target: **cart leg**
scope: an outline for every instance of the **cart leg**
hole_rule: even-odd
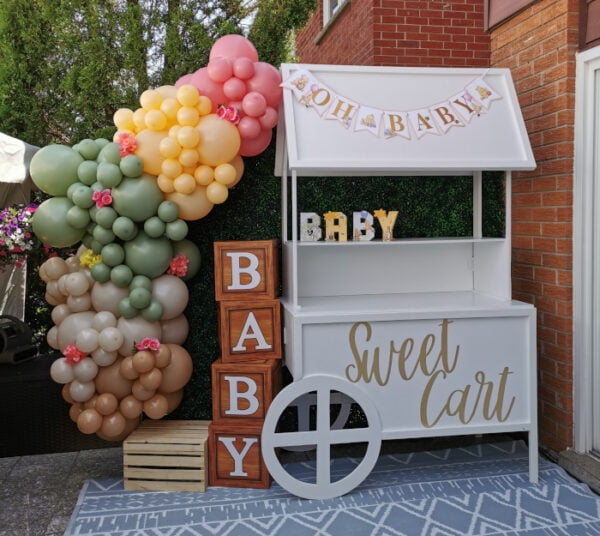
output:
[[[531,483],[538,483],[539,479],[539,461],[538,442],[538,438],[537,427],[529,430],[528,436],[529,444],[529,479]]]

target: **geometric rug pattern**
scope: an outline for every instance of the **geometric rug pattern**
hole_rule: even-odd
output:
[[[540,480],[538,484],[528,483],[528,448],[520,440],[458,448],[381,456],[368,478],[357,488],[344,496],[325,500],[305,500],[291,495],[275,483],[267,490],[240,488],[209,487],[205,493],[123,491],[122,479],[89,480],[85,483],[65,536],[87,535],[136,536],[441,536],[600,536],[600,497],[548,460],[540,459]],[[286,465],[287,470],[300,479],[307,479],[314,474],[314,463],[305,462]],[[344,475],[361,460],[344,458],[332,460],[332,477]]]

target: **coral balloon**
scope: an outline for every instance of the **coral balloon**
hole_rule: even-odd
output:
[[[84,409],[79,415],[77,419],[77,426],[80,431],[85,434],[91,434],[95,433],[99,430],[103,420],[101,414],[94,409]]]
[[[184,85],[189,84],[192,77],[194,73],[190,73],[184,75],[177,80],[174,87],[178,88]]]
[[[218,83],[222,83],[231,78],[233,72],[233,68],[232,63],[229,59],[221,57],[213,57],[209,62],[207,66],[207,73],[211,80]]]
[[[261,132],[261,126],[259,120],[254,117],[246,116],[239,121],[238,128],[242,140],[253,139],[257,137]]]
[[[217,83],[210,79],[206,67],[203,67],[192,74],[187,82],[197,88],[200,94],[209,98],[213,102],[212,111],[216,110],[216,106],[227,101],[227,100],[223,92],[222,85]]]
[[[280,72],[271,64],[263,62],[256,62],[254,65],[255,73],[253,77],[246,81],[248,91],[256,91],[262,94],[265,98],[268,106],[277,109],[282,97],[281,78]]]
[[[154,419],[160,419],[165,416],[168,412],[169,405],[167,399],[164,395],[160,394],[156,394],[144,402],[143,407],[143,411],[149,418]]]
[[[247,92],[247,88],[245,82],[237,78],[232,77],[223,84],[223,91],[225,95],[229,101],[237,101],[242,99]]]
[[[96,390],[100,393],[111,393],[119,399],[123,398],[131,393],[132,382],[123,377],[120,373],[121,360],[117,359],[112,365],[105,367],[101,367],[95,379]]]
[[[143,160],[144,168],[144,172],[152,175],[156,175],[160,174],[161,159],[159,149],[160,143],[167,135],[167,133],[163,131],[155,131],[148,129],[143,129],[136,135],[137,147],[135,154]]]
[[[263,115],[259,117],[259,121],[263,129],[269,129],[273,128],[277,125],[278,119],[278,115],[276,110],[268,105]]]
[[[187,318],[183,314],[171,319],[162,321],[161,322],[161,326],[163,334],[162,344],[175,344],[182,345],[187,338],[189,331],[189,324]]]
[[[233,62],[233,75],[242,80],[245,80],[252,77],[254,74],[254,66],[253,61],[246,57],[237,57]]]
[[[191,357],[187,351],[181,346],[172,344],[167,345],[171,352],[171,360],[170,364],[162,369],[163,378],[159,388],[160,393],[171,393],[183,388],[190,379],[193,371],[193,366]]]
[[[240,148],[239,153],[243,156],[255,156],[263,152],[268,147],[272,137],[272,129],[263,130],[256,137],[251,139],[247,138],[243,139]]]
[[[251,91],[246,94],[243,98],[242,103],[243,112],[252,117],[259,117],[263,115],[267,109],[267,105],[265,97],[260,93],[255,91]]]
[[[165,194],[166,199],[175,203],[179,208],[179,218],[190,221],[201,219],[206,216],[212,209],[214,204],[210,202],[206,196],[206,186],[197,186],[195,190],[190,194],[181,194],[177,192],[169,193]]]
[[[153,280],[152,294],[152,298],[160,302],[163,306],[163,314],[160,320],[167,320],[172,319],[182,314],[188,303],[189,299],[189,291],[187,285],[178,277],[171,275],[165,274]]]
[[[249,40],[242,36],[237,34],[229,34],[218,39],[212,46],[209,57],[210,60],[217,57],[231,58],[244,57],[254,62],[258,62],[258,54],[255,47]]]

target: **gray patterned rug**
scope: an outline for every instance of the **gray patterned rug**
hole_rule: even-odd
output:
[[[540,483],[529,484],[527,449],[522,442],[514,441],[443,450],[381,456],[370,476],[354,491],[342,497],[326,500],[305,500],[296,498],[275,484],[269,490],[211,487],[204,493],[137,492],[123,490],[122,480],[111,479],[91,480],[85,484],[65,536],[87,535],[140,536],[330,536],[477,536],[481,535],[526,536],[600,536],[600,498],[585,485],[577,482],[556,465],[544,459],[540,460]],[[288,470],[301,479],[315,472],[310,462],[287,465]],[[346,458],[334,460],[332,474],[345,474],[357,461]]]

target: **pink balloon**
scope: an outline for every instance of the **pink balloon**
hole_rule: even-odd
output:
[[[222,83],[231,78],[233,71],[232,64],[230,60],[226,58],[221,57],[217,57],[210,60],[207,66],[207,73],[211,80],[218,83]]]
[[[259,135],[261,131],[261,127],[259,122],[256,118],[248,116],[244,116],[240,121],[238,125],[238,129],[242,140],[255,138]]]
[[[270,129],[262,129],[257,137],[251,139],[243,138],[241,144],[239,154],[243,156],[256,156],[265,150],[268,146],[271,140],[273,131]]]
[[[248,91],[256,91],[261,93],[265,98],[269,107],[277,108],[282,96],[281,80],[281,76],[278,70],[270,64],[263,62],[258,62],[254,64],[255,73],[253,77],[246,82]]]
[[[258,61],[258,54],[253,44],[247,39],[240,35],[234,34],[230,34],[219,38],[212,46],[209,58],[211,60],[214,58],[219,56],[228,58],[245,57],[254,62]]]
[[[188,83],[196,87],[201,95],[207,96],[212,101],[213,105],[212,112],[216,111],[217,106],[226,102],[227,100],[223,92],[222,85],[216,83],[210,79],[207,72],[207,68],[203,67],[195,72],[191,77]]]
[[[234,60],[233,65],[233,75],[240,79],[245,80],[251,78],[254,74],[254,67],[253,62],[249,59],[245,57],[239,57]]]
[[[243,98],[247,91],[246,84],[241,80],[235,77],[232,77],[226,81],[223,85],[223,92],[226,97],[230,100],[239,100]]]
[[[259,119],[260,124],[263,129],[268,129],[273,128],[277,125],[278,119],[278,114],[276,110],[271,107],[267,107],[263,115]]]
[[[242,101],[243,111],[248,115],[252,117],[259,117],[263,115],[267,107],[266,100],[263,95],[255,91],[251,91],[245,95]]]
[[[191,79],[193,75],[193,73],[189,73],[184,75],[178,79],[175,83],[175,87],[179,87],[186,84],[189,84]]]

